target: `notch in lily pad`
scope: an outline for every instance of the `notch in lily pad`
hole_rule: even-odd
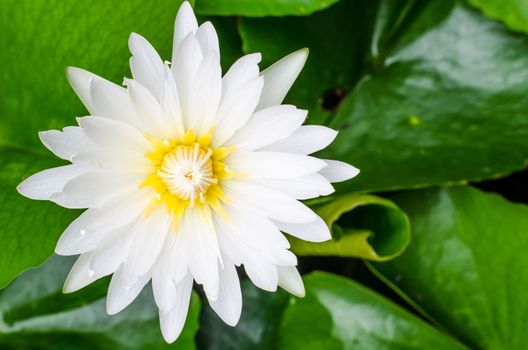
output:
[[[301,256],[333,256],[359,258],[371,261],[381,262],[390,260],[400,255],[408,245],[410,240],[410,224],[407,215],[395,204],[390,200],[372,195],[358,194],[350,194],[335,197],[331,200],[327,200],[312,202],[312,207],[323,219],[330,228],[332,233],[332,240],[320,243],[314,243],[299,240],[293,237],[289,237],[292,251]]]

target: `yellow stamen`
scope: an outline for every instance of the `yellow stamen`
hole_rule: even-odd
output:
[[[142,215],[148,216],[160,205],[164,205],[171,216],[173,232],[176,232],[179,222],[185,211],[188,207],[209,208],[225,220],[229,222],[229,218],[222,205],[230,203],[222,189],[221,181],[232,178],[238,174],[231,171],[223,161],[236,148],[232,147],[225,147],[211,148],[211,142],[213,135],[212,127],[206,134],[198,135],[192,130],[187,131],[181,139],[167,140],[161,140],[149,135],[145,135],[152,147],[152,151],[144,155],[152,163],[154,171],[139,186],[153,189],[154,196],[152,202]]]

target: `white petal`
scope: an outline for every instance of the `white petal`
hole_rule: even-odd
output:
[[[169,67],[165,65],[164,72],[164,92],[161,99],[162,114],[165,120],[165,125],[167,126],[169,134],[174,135],[180,138],[185,134],[184,128],[182,112],[176,83]]]
[[[126,123],[120,121],[94,116],[89,116],[76,119],[86,135],[100,146],[111,150],[115,150],[133,152],[139,156],[143,156],[145,152],[149,151],[151,147],[148,142],[140,131]]]
[[[73,164],[87,165],[104,170],[116,172],[126,172],[142,174],[151,174],[155,168],[152,162],[143,155],[147,152],[140,153],[132,147],[128,149],[124,148],[126,144],[121,144],[119,148],[99,148],[95,150],[89,150],[81,152],[75,155],[72,160]]]
[[[126,90],[122,87],[103,79],[95,78],[91,80],[90,90],[90,94],[92,101],[92,109],[89,114],[121,121],[139,128],[141,125]]]
[[[133,56],[130,59],[130,66],[133,78],[148,89],[155,96],[159,99],[161,96],[163,89],[164,82],[163,63],[159,55],[149,42],[145,38],[138,34],[132,33],[129,39],[129,48]]]
[[[157,259],[161,251],[167,235],[170,223],[169,216],[164,207],[159,207],[151,213],[146,218],[142,218],[138,224],[132,229],[131,234],[134,236],[132,245],[126,261],[123,266],[123,276],[126,285],[131,285],[135,283],[138,277],[144,275],[150,270]]]
[[[186,240],[187,236],[181,230],[181,224],[179,232],[170,231],[168,235],[160,256],[153,268],[152,284],[156,303],[159,309],[163,311],[167,311],[173,308],[176,301],[175,292],[176,285],[183,279],[188,271],[188,262],[187,255],[188,245]]]
[[[328,227],[326,223],[317,215],[316,218],[313,222],[298,224],[300,223],[290,223],[278,221],[275,221],[275,223],[280,230],[291,235],[303,240],[313,242],[321,242],[326,241],[331,239],[331,235]]]
[[[217,52],[214,51],[209,53],[202,61],[198,69],[192,88],[192,98],[188,107],[188,128],[195,130],[200,134],[207,132],[211,127],[216,117],[216,113],[220,102],[222,82],[220,60]]]
[[[360,170],[356,168],[351,165],[344,162],[332,160],[327,160],[323,160],[328,164],[326,167],[319,171],[319,173],[327,178],[331,182],[340,182],[345,181],[354,177],[359,174]]]
[[[289,248],[290,244],[273,222],[254,211],[241,209],[234,206],[226,206],[226,211],[233,227],[241,236],[238,238],[248,245],[258,250],[267,251],[278,248]]]
[[[255,79],[259,76],[259,67],[258,65],[261,60],[261,53],[252,53],[244,56],[238,59],[230,68],[224,76],[222,80],[222,90],[223,98],[225,98],[238,89],[246,83]]]
[[[107,237],[101,241],[93,252],[93,257],[90,263],[90,269],[99,277],[105,276],[115,272],[125,260],[128,255],[134,237],[129,233],[134,225],[130,224],[122,227],[107,235]]]
[[[173,52],[172,62],[174,65],[175,59],[175,55],[185,37],[191,32],[195,32],[198,27],[197,21],[191,6],[188,1],[184,1],[180,7],[177,14],[175,22],[175,26],[173,42],[173,47],[172,54]]]
[[[224,219],[215,214],[214,217],[215,227],[217,234],[220,249],[223,255],[233,262],[236,266],[240,266],[245,260],[245,255],[250,254],[255,250],[247,244],[244,239],[240,240],[236,238],[239,234],[235,229],[233,225],[228,224]]]
[[[128,88],[128,92],[138,117],[144,127],[145,131],[159,138],[164,139],[169,137],[162,113],[160,104],[159,103],[151,92],[143,85],[133,80],[127,79],[124,81]],[[163,88],[163,81],[161,83]]]
[[[55,252],[60,255],[75,255],[91,251],[106,237],[114,232],[115,230],[128,224],[135,220],[147,207],[152,199],[151,193],[140,191],[135,191],[132,193],[128,193],[118,197],[106,203],[102,207],[95,209],[88,209],[69,225],[58,241]]]
[[[292,266],[282,267],[278,267],[278,279],[279,277],[278,285],[290,293],[296,296],[301,297],[305,297],[305,291],[303,282],[301,277],[296,267]]]
[[[296,199],[303,200],[314,198],[320,196],[329,195],[335,191],[333,187],[325,177],[317,173],[286,179],[269,179],[253,180],[254,183],[268,187],[272,189],[283,193]]]
[[[263,150],[292,153],[305,154],[311,154],[325,148],[334,140],[337,135],[337,131],[324,126],[314,125],[306,125],[301,127],[288,137],[278,141],[263,148]]]
[[[66,70],[67,77],[70,84],[76,93],[79,98],[85,106],[90,113],[90,114],[94,114],[94,110],[90,90],[91,81],[95,79],[106,80],[96,75],[83,69],[75,67],[67,67]],[[110,82],[107,83],[111,84]]]
[[[307,111],[296,109],[295,106],[287,105],[279,105],[266,108],[254,113],[245,125],[239,129],[231,139],[227,143],[227,145],[234,145],[241,148],[253,150],[260,148],[287,137],[291,135],[295,130],[299,128],[306,118]]]
[[[171,310],[174,306],[177,300],[176,289],[176,284],[174,280],[168,276],[163,275],[160,269],[153,271],[152,284],[153,292],[156,304],[161,312],[166,312]]]
[[[39,138],[46,147],[57,156],[66,160],[71,161],[74,155],[84,150],[92,150],[95,148],[95,144],[85,135],[80,127],[72,127],[65,127],[63,131],[55,130],[51,130],[39,132]]]
[[[211,307],[225,323],[231,326],[235,326],[238,322],[240,318],[242,307],[242,298],[239,278],[234,264],[224,256],[223,258],[224,264],[224,268],[220,270],[219,292],[218,299],[209,301]]]
[[[74,164],[69,165],[47,169],[37,173],[31,176],[18,185],[17,189],[19,193],[31,199],[38,200],[49,200],[53,194],[61,192],[67,182],[89,171],[92,168]]]
[[[268,291],[273,292],[277,290],[278,281],[278,277],[277,266],[268,262],[267,260],[260,258],[255,257],[245,261],[244,266],[246,273],[253,284],[262,289]]]
[[[297,259],[295,255],[287,250],[290,246],[289,242],[273,223],[262,215],[256,214],[248,210],[241,210],[234,207],[227,207],[226,212],[231,221],[228,225],[232,225],[230,236],[235,240],[241,242],[245,245],[252,248],[262,256],[262,258],[276,265],[297,265]],[[247,256],[244,256],[242,260],[247,261]]]
[[[238,152],[231,155],[225,159],[225,163],[231,170],[242,173],[254,179],[260,179],[264,178],[273,179],[280,179],[304,176],[317,172],[325,167],[327,163],[317,158],[309,156],[294,154],[277,152],[258,151],[254,152]]]
[[[303,67],[308,56],[308,49],[302,49],[288,55],[263,71],[261,74],[264,78],[264,86],[257,110],[270,106],[281,104]]]
[[[223,94],[217,115],[217,124],[213,138],[213,145],[221,145],[231,137],[238,129],[244,125],[253,113],[258,102],[263,84],[262,78],[257,77],[246,82],[236,89],[234,89],[228,94]]]
[[[240,231],[233,224],[228,224],[221,218],[215,216],[215,221],[223,254],[238,265],[243,264],[246,272],[251,281],[259,288],[269,291],[275,291],[278,283],[278,275],[276,266],[268,260],[266,253],[259,251],[252,246],[250,240],[245,233]]]
[[[90,284],[102,276],[96,276],[90,268],[90,262],[93,256],[93,253],[89,253],[80,255],[70,271],[66,279],[65,284],[63,288],[63,293],[71,293],[81,289]]]
[[[82,208],[95,208],[99,207],[115,196],[119,195],[137,188],[141,182],[141,178],[136,174],[132,173],[119,173],[103,171],[91,171],[74,178],[66,183],[62,191],[53,195],[51,199],[63,206],[67,208],[77,209]]]
[[[197,30],[195,35],[200,44],[204,56],[213,51],[219,55],[220,53],[218,37],[214,27],[211,22],[207,21],[202,24]]]
[[[279,192],[260,186],[248,183],[237,181],[224,181],[224,189],[227,196],[238,206],[252,210],[256,210],[265,216],[271,219],[295,223],[304,223],[314,221],[317,215],[306,206],[300,202]]]
[[[203,285],[204,290],[208,297],[214,300],[218,297],[219,280],[218,261],[220,254],[214,226],[212,219],[210,210],[203,208],[200,209],[188,208],[183,216],[181,224],[182,226],[181,231],[187,236],[188,242],[188,259],[189,269],[196,282]]]
[[[171,70],[176,84],[179,95],[181,108],[184,119],[184,123],[187,127],[189,123],[190,104],[192,103],[192,95],[195,78],[203,58],[202,52],[198,42],[191,32],[182,42],[179,48],[176,52],[171,66]]]
[[[113,315],[121,311],[133,302],[150,279],[150,275],[141,276],[133,285],[127,285],[121,267],[113,275],[108,290],[106,304],[106,310],[109,315]]]
[[[184,327],[189,307],[193,283],[193,279],[189,272],[182,281],[176,285],[175,293],[176,297],[176,301],[174,307],[170,310],[166,312],[160,310],[160,325],[163,336],[167,343],[172,343],[177,339]]]

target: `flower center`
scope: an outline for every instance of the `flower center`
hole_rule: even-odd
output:
[[[211,149],[203,150],[197,142],[193,146],[181,145],[177,146],[163,158],[160,168],[157,173],[167,188],[170,193],[183,200],[189,200],[192,207],[197,197],[202,203],[205,199],[204,196],[208,188],[213,184],[219,183],[213,172],[213,163],[211,157],[212,153]]]
[[[198,206],[208,206],[224,217],[223,204],[230,202],[222,190],[222,181],[239,175],[229,170],[223,160],[233,151],[233,147],[223,147],[213,148],[209,145],[212,138],[211,132],[198,136],[190,129],[182,137],[172,140],[161,140],[148,134],[144,134],[152,146],[152,151],[145,154],[145,158],[152,164],[152,172],[139,186],[144,187],[150,187],[155,191],[152,203],[147,211],[146,216],[153,208],[164,204],[173,217],[175,226],[187,207]]]

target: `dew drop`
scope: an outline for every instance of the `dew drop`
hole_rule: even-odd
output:
[[[86,234],[86,229],[81,229],[80,231],[80,235],[83,236]]]
[[[88,277],[93,277],[95,275],[95,271],[94,271],[90,269],[88,269]]]

